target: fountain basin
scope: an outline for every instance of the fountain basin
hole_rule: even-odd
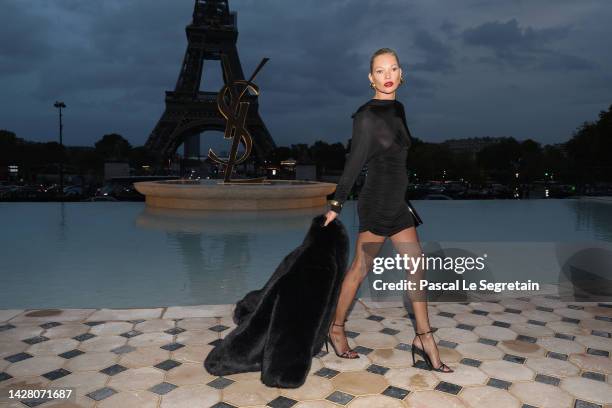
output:
[[[211,179],[204,180],[162,180],[133,183],[136,190],[145,196],[147,205],[153,207],[184,209],[223,210],[270,210],[320,207],[326,205],[328,195],[335,191],[336,184],[332,183],[303,180],[267,180],[262,183],[223,183],[223,180]]]

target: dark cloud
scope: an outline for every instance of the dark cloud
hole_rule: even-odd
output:
[[[405,103],[412,134],[426,140],[442,140],[452,137],[480,136],[485,133],[541,135],[542,140],[566,138],[589,112],[576,106],[593,108],[593,117],[610,103],[595,108],[588,103],[601,103],[612,91],[608,80],[612,61],[602,50],[601,39],[610,36],[611,8],[599,0],[584,3],[566,0],[513,1],[449,0],[433,3],[426,0],[354,1],[330,1],[231,0],[230,9],[237,12],[239,33],[237,45],[244,73],[249,76],[263,56],[271,59],[255,79],[260,88],[260,113],[277,144],[312,143],[318,139],[346,142],[351,133],[350,113],[373,95],[367,78],[370,57],[377,48],[390,47],[398,51],[406,80],[397,97]],[[187,44],[184,26],[190,23],[194,1],[107,0],[101,1],[63,0],[3,0],[0,18],[0,80],[4,108],[0,111],[0,126],[31,140],[55,140],[57,115],[52,103],[59,98],[67,103],[64,138],[68,144],[92,145],[106,133],[120,132],[134,145],[143,145],[164,109],[164,91],[174,89]],[[561,85],[568,90],[566,105],[554,107],[559,120],[536,123],[533,116],[553,99]],[[505,122],[495,115],[498,103],[524,107]],[[214,62],[205,61],[204,79],[214,88],[221,86]],[[509,90],[499,102],[490,88]],[[537,89],[537,96],[528,93]]]
[[[32,9],[22,6],[16,2],[3,2],[1,6],[3,16],[0,20],[0,55],[0,75],[7,76],[14,74],[24,74],[33,70],[52,53],[52,47],[48,43],[45,35],[49,28],[45,18],[32,13]]]
[[[479,61],[499,65],[507,64],[515,68],[528,68],[569,70],[576,69],[588,69],[593,67],[592,63],[584,58],[559,52],[552,48],[553,44],[565,39],[570,35],[572,27],[568,25],[538,29],[531,27],[521,28],[517,20],[514,18],[504,22],[497,21],[484,23],[475,27],[463,30],[462,35],[464,41],[467,45],[480,46],[493,51],[494,57],[487,56],[479,58]]]
[[[415,47],[422,51],[425,57],[423,62],[419,62],[408,65],[412,70],[434,72],[441,72],[448,73],[453,71],[454,67],[452,61],[452,49],[448,44],[440,40],[430,32],[424,29],[418,29],[414,36],[414,43]]]

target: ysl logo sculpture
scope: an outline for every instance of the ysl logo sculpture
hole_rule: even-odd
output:
[[[226,120],[226,126],[224,135],[224,139],[232,139],[232,143],[230,153],[228,159],[224,160],[220,158],[209,148],[208,157],[217,164],[225,164],[224,183],[246,183],[261,182],[266,179],[263,177],[252,179],[231,179],[232,170],[234,166],[245,161],[250,154],[252,149],[252,138],[245,125],[250,102],[241,100],[249,89],[257,95],[259,95],[259,89],[257,85],[252,82],[258,72],[269,59],[264,57],[248,80],[233,80],[226,54],[221,54],[222,64],[225,76],[227,82],[217,96],[217,105],[220,112]],[[245,151],[241,157],[237,158],[238,145],[241,141],[245,147]],[[229,102],[225,98],[229,90]],[[236,88],[243,89],[237,94]]]

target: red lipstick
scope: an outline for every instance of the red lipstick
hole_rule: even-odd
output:
[[[385,82],[384,85],[386,87],[391,87],[393,84],[393,82],[391,81],[387,82]]]

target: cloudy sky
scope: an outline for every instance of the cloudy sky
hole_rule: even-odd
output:
[[[530,138],[545,144],[566,141],[583,121],[592,121],[612,103],[612,53],[605,51],[612,36],[612,2],[608,0],[389,0],[385,1],[339,0],[230,0],[230,9],[238,12],[238,47],[244,73],[249,76],[263,56],[271,58],[255,79],[260,88],[260,113],[277,145],[318,141],[346,142],[350,136],[352,111],[373,96],[367,77],[370,54],[380,47],[391,47],[398,51],[406,82],[396,96],[404,104],[411,133],[422,140],[436,142],[452,138],[487,136],[512,136],[520,140]],[[134,147],[144,144],[164,109],[164,90],[173,90],[186,47],[185,27],[191,20],[194,0],[0,0],[0,85],[1,91],[0,129],[7,129],[28,140],[43,141],[57,140],[57,112],[52,102],[62,99],[68,106],[65,112],[64,143],[68,145],[92,145],[106,133],[121,133]],[[218,62],[206,61],[202,90],[217,90],[221,87]],[[219,134],[203,133],[202,150],[219,145]]]

